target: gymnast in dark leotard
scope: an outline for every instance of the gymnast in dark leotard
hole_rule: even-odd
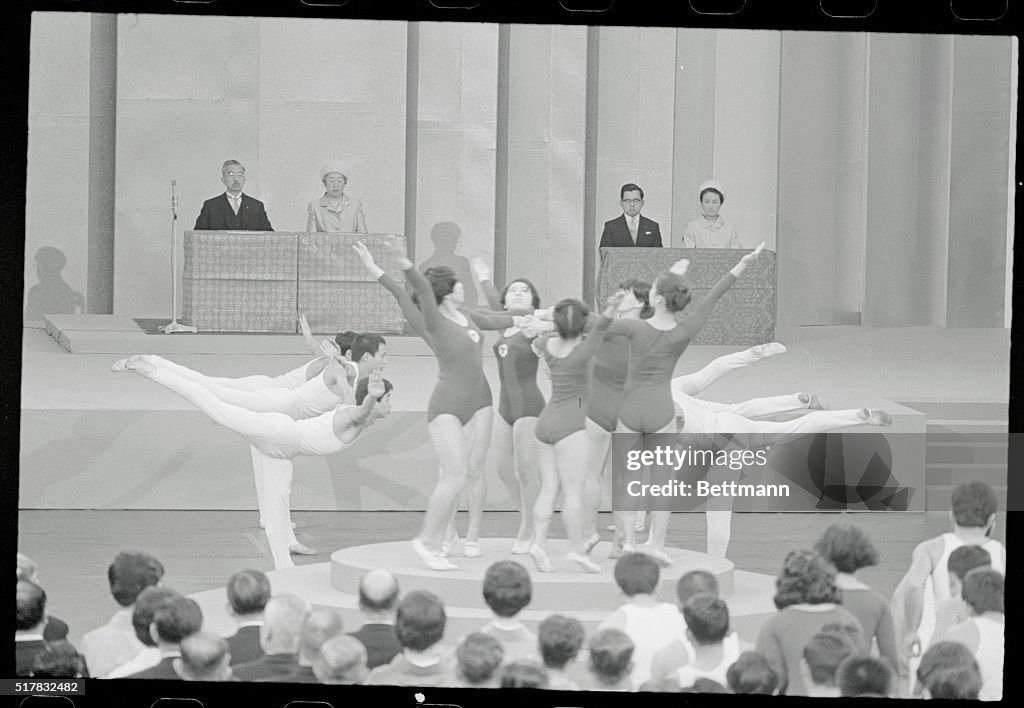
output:
[[[538,358],[531,346],[534,337],[514,326],[501,332],[493,347],[497,362],[500,384],[498,415],[493,417],[490,451],[499,477],[509,489],[515,489],[520,502],[520,523],[512,549],[513,554],[527,554],[533,535],[533,508],[540,486],[535,435],[538,416],[546,403],[537,383]],[[473,259],[472,267],[492,310],[505,310],[516,313],[531,314],[540,306],[540,297],[534,285],[524,278],[511,281],[500,294],[491,281],[490,269],[481,259]]]
[[[491,392],[482,368],[482,337],[480,329],[505,329],[516,323],[512,315],[483,313],[463,308],[464,287],[449,268],[429,268],[426,274],[421,274],[407,257],[405,246],[397,237],[391,237],[386,242],[388,253],[399,263],[413,289],[417,301],[410,309],[408,295],[399,295],[398,288],[389,287],[387,276],[374,262],[366,247],[361,243],[356,246],[357,252],[370,272],[395,295],[412,328],[425,339],[435,354],[439,367],[439,379],[430,397],[427,413],[428,428],[440,465],[440,478],[428,501],[421,532],[412,543],[414,549],[427,566],[435,570],[452,570],[458,568],[442,555],[446,532],[451,525],[460,492],[469,480],[479,478],[482,472],[491,417]]]
[[[682,311],[691,302],[689,289],[679,274],[670,271],[658,276],[650,292],[650,301],[655,311],[648,320],[618,319],[609,324],[608,333],[625,335],[630,341],[630,355],[625,393],[619,408],[618,431],[637,433],[676,433],[675,409],[671,389],[671,378],[677,361],[706,320],[721,297],[763,249],[763,242],[757,249],[743,256],[738,264],[718,281],[709,293],[686,314],[677,318],[676,313]],[[665,565],[671,562],[662,547],[671,511],[651,511],[651,535],[642,549],[637,547],[632,523],[633,511],[618,511],[617,522],[624,535],[624,552],[640,550],[651,555]]]
[[[548,530],[560,486],[563,493],[562,519],[565,525],[570,547],[567,558],[589,572],[599,572],[601,568],[588,557],[589,548],[585,539],[584,481],[586,474],[586,459],[587,436],[585,430],[586,407],[589,394],[590,364],[618,303],[617,299],[610,302],[605,314],[585,337],[588,310],[580,301],[567,298],[554,307],[553,317],[557,332],[538,339],[534,345],[537,354],[544,357],[549,369],[552,383],[552,396],[538,418],[536,436],[541,477],[541,488],[534,507],[534,524],[535,540],[528,550],[540,572],[551,572],[553,568],[546,551]]]

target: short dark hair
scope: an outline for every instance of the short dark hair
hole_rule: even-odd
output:
[[[504,657],[504,651],[500,642],[490,635],[478,632],[467,635],[457,648],[456,653],[459,669],[463,677],[471,684],[479,684],[490,679],[501,664]]]
[[[34,656],[30,671],[30,675],[35,678],[88,678],[89,674],[84,657],[67,640],[58,640],[53,642],[49,642],[45,648]]]
[[[541,301],[539,292],[534,284],[529,280],[525,278],[516,278],[508,283],[501,293],[500,302],[503,307],[505,306],[505,299],[510,286],[516,283],[522,283],[526,285],[530,291],[532,296],[532,308],[536,310],[540,307]]]
[[[660,577],[660,569],[657,562],[650,556],[642,553],[627,553],[618,559],[614,567],[614,579],[624,594],[630,597],[640,594],[652,594],[656,592]]]
[[[502,671],[500,686],[504,688],[546,688],[550,682],[545,670],[532,661],[520,660],[509,663]]]
[[[407,594],[400,602],[397,608],[395,630],[399,641],[402,647],[417,651],[423,651],[437,643],[443,637],[446,621],[446,615],[442,601],[435,594],[425,591],[414,591]]]
[[[836,672],[840,664],[848,657],[857,652],[854,644],[848,636],[835,632],[826,632],[822,631],[811,637],[802,650],[802,656],[807,665],[814,684],[832,686],[836,685]]]
[[[995,513],[998,507],[998,500],[993,490],[987,485],[981,482],[975,481],[959,485],[952,493],[951,506],[956,524],[963,527],[983,527],[987,525],[991,516]]]
[[[605,683],[611,684],[617,682],[629,671],[635,646],[631,638],[621,630],[609,628],[597,632],[593,635],[588,645],[590,656],[590,665],[593,671]]]
[[[136,637],[147,646],[155,646],[155,641],[152,637],[150,627],[154,621],[155,613],[163,606],[172,600],[181,596],[172,589],[155,586],[146,587],[139,595],[133,609],[132,622]]]
[[[778,687],[779,677],[767,659],[763,654],[752,651],[742,653],[732,665],[728,668],[726,676],[729,689],[735,694],[756,694],[773,695]]]
[[[977,568],[967,573],[964,579],[961,595],[965,603],[970,606],[977,615],[986,612],[1004,612],[1004,578],[1002,574],[994,570],[983,568]]]
[[[980,692],[983,686],[983,681],[976,666],[962,666],[939,670],[929,676],[929,682],[924,686],[928,691],[932,699],[963,700],[978,700]]]
[[[624,199],[625,192],[638,191],[640,194],[642,200],[644,197],[644,193],[642,189],[637,185],[633,183],[625,183],[620,189],[620,201]]]
[[[724,601],[716,597],[707,594],[694,596],[683,606],[682,613],[685,621],[696,642],[702,645],[721,642],[728,633],[730,621],[728,607]]]
[[[844,660],[836,670],[836,684],[842,696],[876,695],[888,696],[891,686],[893,671],[887,662],[870,656],[854,655]]]
[[[230,577],[226,588],[228,601],[233,611],[240,615],[262,612],[271,596],[271,587],[267,576],[259,570],[249,569],[237,572]]]
[[[824,533],[815,544],[814,549],[818,554],[833,564],[839,572],[851,574],[864,567],[877,565],[879,560],[878,551],[867,534],[860,527],[853,524],[833,524]]]
[[[582,645],[585,635],[585,630],[580,621],[572,617],[555,614],[548,617],[541,622],[538,631],[538,640],[541,657],[545,666],[556,669],[562,669],[568,662],[576,657]]]
[[[158,608],[154,614],[153,623],[159,638],[166,642],[173,643],[178,643],[183,639],[201,629],[203,619],[201,609],[193,599],[182,597],[172,599]]]
[[[335,340],[340,352],[343,356],[351,350],[353,342],[357,335],[354,331],[349,330],[336,334]]]
[[[678,274],[668,271],[655,278],[653,289],[664,298],[666,307],[671,312],[678,312],[684,310],[691,300],[691,293],[685,280]]]
[[[424,271],[424,275],[430,283],[437,303],[440,304],[446,296],[453,292],[455,284],[459,282],[455,273],[449,266],[435,266]]]
[[[585,330],[590,309],[582,302],[573,298],[566,298],[557,303],[553,311],[552,318],[559,336],[565,339],[570,339],[580,336]]]
[[[720,199],[720,203],[724,204],[724,195],[719,189],[712,187],[707,187],[700,191],[699,196],[699,201],[702,201],[705,194],[711,192],[718,195]]]
[[[926,687],[938,672],[952,668],[967,667],[979,672],[979,667],[973,653],[963,643],[952,641],[939,641],[927,649],[922,656],[916,672],[919,683]]]
[[[532,598],[532,584],[530,576],[525,567],[514,561],[500,561],[491,565],[486,571],[483,586],[483,597],[489,608],[500,617],[513,617],[529,604]]]
[[[676,593],[679,605],[684,605],[692,597],[698,594],[709,594],[719,596],[719,587],[716,577],[711,573],[705,570],[693,570],[685,573],[678,580],[676,586]]]
[[[871,638],[866,636],[862,625],[858,622],[847,622],[837,621],[828,623],[821,627],[820,633],[834,633],[846,639],[851,645],[855,652],[865,653],[869,651],[871,646]]]
[[[16,630],[21,631],[34,628],[44,620],[47,596],[43,588],[30,581],[22,580],[17,582],[16,591]]]
[[[356,387],[355,396],[356,404],[361,406],[368,393],[369,377],[363,377],[358,382]],[[393,384],[387,379],[382,378],[382,382],[385,388],[385,392],[378,399],[378,403],[385,396],[393,390]]]
[[[358,363],[367,352],[372,356],[376,354],[379,350],[380,346],[386,344],[385,338],[378,333],[364,332],[356,335],[353,340],[351,346],[351,357],[352,361]]]
[[[947,561],[947,571],[956,576],[962,583],[968,573],[975,568],[991,567],[991,555],[984,547],[977,545],[963,545],[952,550]]]
[[[155,585],[162,579],[165,571],[164,567],[160,561],[151,555],[143,552],[122,552],[117,555],[108,569],[108,580],[111,593],[120,606],[127,607],[133,604],[141,591],[150,586]]]
[[[716,681],[707,677],[698,677],[694,682],[692,686],[683,689],[681,692],[688,693],[729,693],[728,689]]]
[[[782,571],[776,581],[775,605],[780,610],[791,605],[805,603],[811,604],[834,603],[839,602],[841,598],[840,590],[835,585],[835,568],[826,560],[812,551],[792,551],[786,556]]]

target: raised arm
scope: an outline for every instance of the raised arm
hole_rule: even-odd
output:
[[[327,349],[326,351],[322,343],[317,341],[314,336],[310,328],[305,314],[301,314],[298,319],[302,336],[307,347],[311,354],[317,357],[327,355],[331,355]],[[338,355],[336,347],[333,350],[333,355]]]
[[[398,303],[403,315],[413,331],[419,336],[426,338],[426,329],[421,311],[417,307],[406,290],[377,265],[365,245],[361,242],[356,242],[353,247],[356,251],[360,259],[371,275],[376,278],[379,283],[389,291]]]
[[[598,347],[603,340],[614,315],[622,298],[622,293],[617,293],[609,298],[604,312],[595,321],[593,327],[589,332],[589,336],[573,349],[573,354],[586,358],[593,356],[596,352]],[[588,319],[592,316],[592,312]]]
[[[471,265],[475,278],[480,285],[487,300],[489,308],[495,311],[499,311],[503,309],[500,296],[491,279],[491,271],[489,267],[480,257],[471,259]]]
[[[704,325],[718,301],[763,249],[765,244],[763,241],[754,251],[743,256],[738,263],[715,284],[710,293],[694,306],[693,310],[680,320],[680,325],[684,326],[692,336]]]
[[[496,330],[505,329],[513,326],[516,322],[518,318],[510,313],[490,313],[477,310],[463,310],[463,312],[469,316],[477,327],[482,330]]]

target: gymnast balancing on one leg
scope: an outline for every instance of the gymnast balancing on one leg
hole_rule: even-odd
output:
[[[497,416],[493,416],[490,449],[499,478],[510,488],[517,488],[520,504],[520,523],[511,552],[518,555],[528,553],[533,534],[533,509],[540,487],[535,433],[539,416],[545,405],[545,400],[537,384],[538,358],[531,345],[534,336],[514,326],[500,332],[493,348],[498,368],[500,388]],[[528,314],[540,308],[540,297],[534,285],[526,279],[512,280],[499,295],[491,279],[490,268],[480,259],[472,259],[471,265],[492,310]]]
[[[265,493],[266,497],[266,533],[276,569],[294,566],[289,553],[288,501],[289,481],[293,472],[293,458],[300,455],[315,456],[332,454],[349,446],[365,428],[390,412],[390,383],[382,379],[379,369],[360,381],[356,397],[359,405],[340,405],[331,411],[313,418],[295,420],[284,414],[273,412],[256,412],[225,402],[207,388],[155,364],[151,355],[137,355],[114,363],[112,371],[137,373],[179,394],[220,424],[245,437],[263,458],[262,464],[267,473]]]
[[[481,475],[490,431],[491,393],[482,368],[482,337],[480,329],[506,329],[516,323],[511,315],[481,313],[461,307],[464,297],[464,287],[449,268],[432,268],[422,275],[407,257],[405,246],[399,239],[392,237],[386,242],[390,254],[399,264],[413,288],[420,309],[414,311],[403,298],[404,292],[377,267],[365,246],[359,244],[356,249],[368,270],[396,297],[412,328],[422,335],[434,352],[439,365],[439,379],[431,395],[427,410],[428,428],[440,465],[440,478],[428,501],[421,532],[412,542],[413,548],[427,566],[435,570],[450,570],[458,568],[442,555],[446,531],[451,526],[460,492],[470,478]],[[473,551],[479,556],[478,545]]]

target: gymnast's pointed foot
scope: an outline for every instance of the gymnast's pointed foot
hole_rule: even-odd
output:
[[[553,571],[553,567],[545,549],[536,544],[532,544],[529,549],[529,553],[533,560],[539,572],[549,573]]]
[[[479,558],[481,555],[480,545],[478,541],[472,541],[466,540],[464,543],[464,548],[463,555],[468,558]]]
[[[885,426],[891,426],[892,420],[890,415],[883,411],[875,409],[865,409],[858,410],[858,416],[866,425]]]
[[[655,559],[662,567],[667,567],[672,565],[672,558],[662,549],[645,543],[638,546],[636,550]]]
[[[815,395],[807,393],[801,393],[797,396],[807,409],[812,410],[827,410],[829,407],[826,402]]]
[[[441,556],[439,553],[432,551],[417,538],[411,542],[413,549],[423,562],[431,569],[437,571],[443,571],[456,570],[457,566]]]
[[[750,353],[755,357],[759,359],[766,359],[786,352],[787,348],[782,344],[778,342],[770,342],[765,344],[760,345],[750,348]]]
[[[584,571],[591,573],[599,573],[601,570],[600,566],[587,556],[588,555],[574,552],[570,552],[566,554],[566,559],[571,562],[578,564]]]
[[[146,375],[154,371],[156,367],[148,355],[134,355],[130,357],[116,361],[111,367],[111,371],[119,373],[125,372]]]
[[[460,538],[454,527],[448,527],[446,533],[446,537],[442,544],[442,548],[440,554],[441,558],[447,558],[451,553],[457,543],[459,542]]]
[[[529,549],[533,542],[533,535],[527,538],[517,538],[512,546],[511,553],[514,555],[525,555],[529,553]]]
[[[602,540],[599,534],[595,532],[590,537],[585,544],[585,548],[584,553],[589,554],[598,544]]]
[[[294,543],[289,548],[289,553],[293,555],[317,555],[319,552],[300,543]]]

